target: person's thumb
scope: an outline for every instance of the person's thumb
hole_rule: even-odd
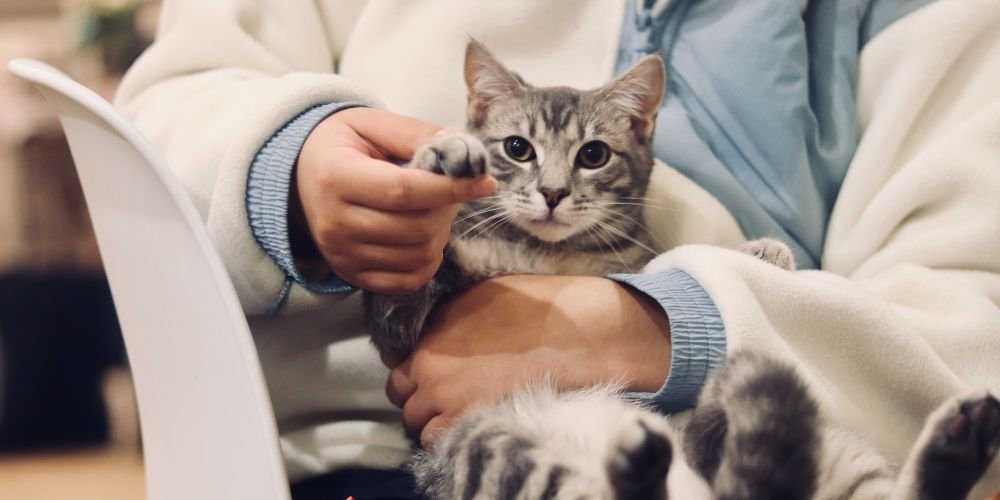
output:
[[[455,203],[463,203],[489,196],[496,192],[498,185],[498,180],[487,174],[474,178],[468,178],[452,179],[452,197]]]
[[[405,116],[378,109],[361,107],[349,109],[338,112],[358,134],[392,157],[401,160],[407,160],[411,158],[418,147],[427,142],[442,130],[440,126]]]

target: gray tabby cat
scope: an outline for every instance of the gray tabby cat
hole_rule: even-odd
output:
[[[658,56],[645,58],[619,78],[597,90],[584,92],[564,87],[535,89],[498,63],[479,43],[471,42],[466,53],[465,77],[469,89],[468,132],[442,136],[419,150],[409,166],[457,176],[478,176],[488,170],[501,184],[495,196],[467,204],[458,215],[444,261],[437,275],[417,293],[403,296],[366,295],[366,306],[374,343],[389,358],[400,359],[411,352],[429,312],[438,301],[495,275],[519,273],[599,276],[617,272],[637,271],[656,254],[643,222],[642,206],[653,163],[650,141],[665,82],[663,66]]]
[[[543,387],[520,393],[504,403],[471,413],[440,438],[433,453],[424,455],[412,466],[422,489],[433,499],[582,499],[750,498],[956,498],[954,492],[971,488],[993,456],[1000,431],[1000,405],[984,394],[948,404],[930,423],[900,481],[896,481],[880,455],[850,435],[822,423],[814,402],[792,370],[765,357],[736,353],[712,377],[682,438],[668,425],[664,417],[624,402],[612,387],[562,394]],[[466,52],[465,78],[469,89],[468,132],[442,136],[419,150],[408,166],[459,177],[477,176],[488,170],[501,184],[495,196],[468,204],[459,215],[441,269],[429,283],[414,294],[394,296],[365,293],[365,306],[374,344],[388,359],[402,359],[413,350],[428,315],[436,303],[491,276],[514,273],[592,275],[639,271],[657,253],[645,227],[642,207],[653,163],[651,136],[665,85],[663,62],[656,55],[644,58],[618,78],[595,91],[532,87],[499,63],[483,46],[471,41]],[[765,239],[745,243],[739,249],[786,269],[794,269],[790,250],[781,242]],[[974,458],[956,465],[955,457]]]
[[[488,278],[506,274],[526,274],[602,276],[622,272],[637,272],[658,253],[645,225],[643,206],[653,164],[651,141],[655,120],[665,89],[665,71],[659,56],[647,56],[615,80],[596,90],[582,91],[566,87],[538,88],[529,86],[517,75],[505,68],[481,45],[472,41],[467,48],[465,76],[469,91],[467,132],[441,136],[418,150],[408,166],[458,177],[475,177],[488,171],[500,182],[496,195],[469,203],[460,211],[441,268],[432,280],[416,293],[405,295],[365,294],[365,309],[374,344],[386,358],[399,360],[413,351],[428,315],[436,303]],[[769,238],[745,243],[740,250],[790,269],[794,267],[791,252],[785,244]]]

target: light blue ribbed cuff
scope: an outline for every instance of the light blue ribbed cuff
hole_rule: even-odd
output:
[[[316,106],[307,110],[286,124],[271,137],[256,155],[249,170],[246,195],[246,208],[252,233],[262,248],[286,274],[286,281],[275,304],[267,313],[274,314],[284,305],[294,281],[314,293],[350,293],[356,289],[335,276],[322,282],[311,282],[302,275],[295,265],[290,243],[288,221],[288,205],[294,168],[306,139],[315,127],[326,118],[338,111],[363,105],[352,103],[331,103]]]
[[[656,393],[627,393],[626,398],[654,405],[659,410],[666,413],[683,411],[694,407],[700,392],[709,374],[726,357],[726,338],[724,324],[715,303],[700,284],[684,271],[674,269],[661,273],[627,275],[623,274],[613,275],[608,278],[630,286],[656,300],[665,311],[669,319],[671,335],[671,364],[668,378],[662,388]]]

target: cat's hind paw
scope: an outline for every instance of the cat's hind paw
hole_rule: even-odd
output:
[[[741,243],[737,248],[737,250],[752,256],[786,270],[793,271],[796,269],[796,265],[793,252],[788,245],[781,241],[773,238],[762,238]]]
[[[410,168],[415,168],[443,174],[456,178],[470,178],[480,176],[486,172],[486,162],[487,154],[484,146],[478,139],[464,132],[454,132],[438,136],[416,150],[413,160],[409,164]]]
[[[665,428],[666,424],[653,418],[640,418],[626,423],[620,427],[614,439],[611,452],[606,465],[609,480],[615,499],[642,498],[651,500],[666,499],[666,480],[673,456],[672,445]]]
[[[942,406],[941,410],[932,415],[928,425],[934,426],[920,461],[919,486],[920,498],[963,498],[983,475],[994,459],[1000,446],[1000,402],[993,396],[981,391],[972,394],[956,398]]]

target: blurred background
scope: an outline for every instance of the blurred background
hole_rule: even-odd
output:
[[[75,499],[136,500],[144,498],[140,443],[131,382],[112,302],[69,151],[55,116],[32,88],[0,70],[0,366],[0,498],[7,500]],[[5,67],[10,58],[31,57],[50,63],[110,100],[122,73],[152,38],[159,9],[158,0],[0,0],[0,63]]]

